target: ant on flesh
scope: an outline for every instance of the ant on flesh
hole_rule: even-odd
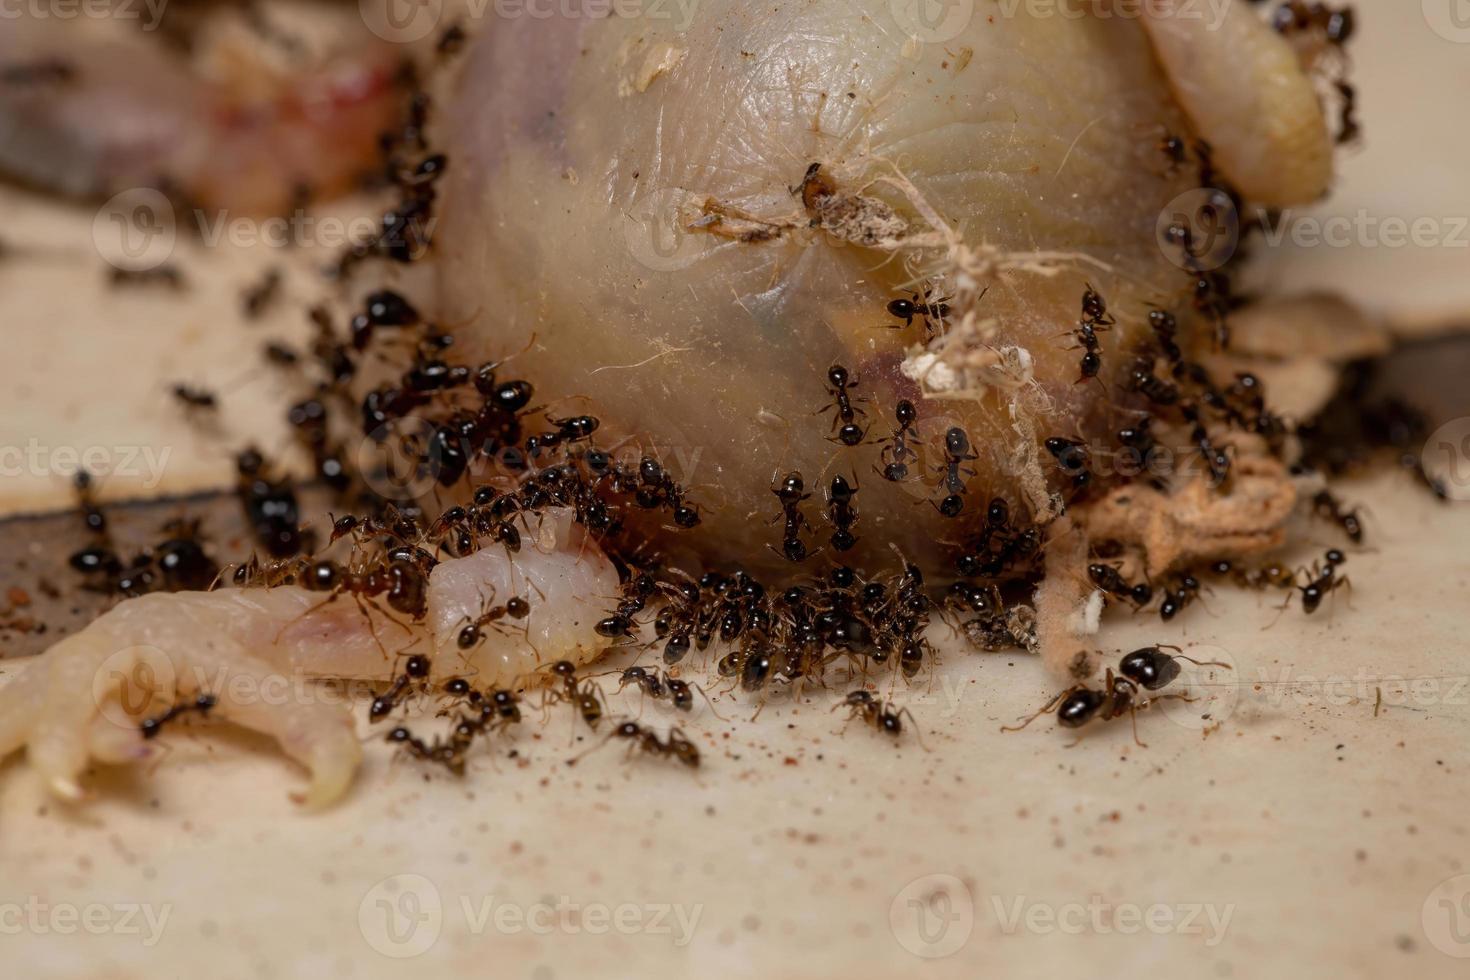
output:
[[[832,479],[827,497],[826,512],[835,529],[830,539],[831,546],[838,552],[849,551],[856,543],[856,539],[851,530],[858,517],[854,504],[855,496],[859,489],[855,477],[851,486],[842,476],[838,475]]]
[[[523,620],[530,614],[530,604],[523,597],[512,597],[506,603],[486,609],[478,618],[461,628],[457,637],[457,645],[462,650],[468,650],[484,641],[484,628],[498,623],[507,617],[517,620]]]
[[[887,304],[886,309],[889,315],[903,321],[902,327],[906,328],[912,325],[914,319],[919,318],[927,334],[932,336],[950,315],[951,311],[948,298],[933,298],[933,291],[927,288],[922,292],[913,292],[908,299],[901,298],[892,300]],[[900,329],[899,325],[894,324],[892,329]]]
[[[828,393],[833,397],[833,401],[819,410],[819,414],[835,408],[833,428],[837,430],[836,440],[846,446],[854,447],[862,442],[866,434],[862,427],[856,423],[855,416],[866,413],[852,402],[851,391],[858,387],[859,382],[851,377],[847,369],[840,365],[833,365],[827,373]]]
[[[800,503],[811,496],[804,491],[804,482],[799,472],[790,472],[779,486],[773,486],[772,491],[781,502],[783,513],[773,520],[784,520],[784,527],[782,548],[778,553],[793,563],[804,561],[809,553],[799,536],[802,529],[810,530],[810,526],[799,510]]]
[[[1044,446],[1065,474],[1071,477],[1072,486],[1079,491],[1090,485],[1092,475],[1089,468],[1090,452],[1084,442],[1063,437],[1051,437],[1045,440]]]
[[[1333,83],[1341,99],[1339,122],[1339,130],[1334,141],[1339,145],[1357,142],[1361,135],[1361,127],[1356,118],[1357,106],[1357,97],[1355,87],[1344,81],[1339,80]]]
[[[966,433],[960,427],[952,427],[947,432],[945,438],[946,461],[935,468],[943,473],[942,485],[947,495],[935,506],[943,516],[950,518],[956,517],[963,511],[966,476],[975,476],[974,470],[964,467],[966,462],[978,459],[978,454],[973,452]]]
[[[1148,747],[1137,736],[1136,713],[1159,700],[1193,700],[1182,694],[1159,695],[1139,701],[1141,691],[1157,691],[1175,680],[1181,671],[1177,660],[1184,660],[1199,666],[1212,666],[1230,669],[1230,665],[1220,662],[1195,660],[1182,654],[1176,646],[1160,645],[1136,650],[1120,659],[1117,675],[1110,666],[1107,670],[1101,691],[1079,683],[1061,693],[1017,726],[1003,726],[1001,731],[1020,731],[1041,715],[1055,712],[1060,727],[1077,730],[1095,719],[1109,721],[1127,713],[1132,721],[1134,742],[1141,747]],[[1171,656],[1166,650],[1175,651]]]
[[[901,482],[908,477],[908,460],[917,460],[918,454],[908,446],[910,441],[918,441],[918,432],[916,428],[917,412],[912,402],[905,399],[898,402],[895,408],[896,425],[890,443],[884,447],[880,454],[880,461],[884,464],[879,475],[891,482]]]
[[[174,705],[161,715],[143,720],[139,727],[141,737],[147,741],[156,738],[165,726],[182,715],[195,712],[202,717],[208,715],[217,705],[217,697],[211,694],[200,694],[193,701]]]

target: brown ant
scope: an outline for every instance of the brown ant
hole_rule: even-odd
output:
[[[866,434],[862,427],[856,423],[855,417],[866,413],[854,404],[851,394],[852,390],[858,387],[859,381],[851,378],[847,369],[840,365],[833,365],[827,373],[828,392],[833,398],[832,402],[818,410],[818,415],[835,408],[833,427],[837,432],[836,440],[849,447],[860,445]]]
[[[543,699],[543,709],[562,701],[572,704],[588,727],[595,730],[604,715],[601,690],[592,679],[581,683],[577,676],[575,665],[563,659],[551,665],[550,670],[553,676],[561,685],[561,690],[551,688]]]
[[[700,755],[696,746],[677,728],[670,728],[666,739],[661,739],[657,733],[632,721],[624,721],[617,726],[601,744],[615,737],[630,741],[630,751],[638,751],[648,755],[674,759],[690,768],[698,768],[700,764]],[[576,758],[568,762],[575,765]]]
[[[430,660],[425,656],[418,653],[407,658],[403,672],[396,677],[388,689],[382,694],[374,698],[369,707],[369,720],[373,722],[379,721],[391,714],[401,703],[405,695],[418,683],[426,679],[430,672]]]
[[[849,721],[859,720],[866,725],[896,738],[902,734],[903,727],[902,720],[905,715],[917,725],[912,713],[906,708],[897,710],[891,701],[881,701],[869,691],[861,689],[848,692],[845,698],[833,707],[833,712],[844,707],[849,708]]]
[[[467,650],[481,643],[484,638],[484,629],[488,626],[498,623],[507,617],[517,620],[523,620],[530,614],[530,606],[526,599],[519,597],[512,597],[506,603],[486,609],[478,618],[461,628],[457,637],[457,645],[462,650]]]
[[[142,739],[149,740],[156,738],[165,726],[182,715],[189,713],[197,713],[202,717],[208,715],[217,705],[217,697],[212,694],[200,694],[191,702],[176,704],[161,715],[146,719],[141,722],[139,729]]]
[[[1193,574],[1184,574],[1176,579],[1164,589],[1164,597],[1159,608],[1160,618],[1166,622],[1172,619],[1197,599],[1202,589],[1201,584]]]
[[[813,228],[819,223],[816,213],[820,201],[836,192],[836,187],[821,171],[822,165],[818,162],[809,165],[800,184],[789,189],[793,195],[800,195],[805,209],[812,218]]]
[[[1181,672],[1177,660],[1185,660],[1198,666],[1213,666],[1230,669],[1230,665],[1213,661],[1200,662],[1182,654],[1176,646],[1160,645],[1136,650],[1120,659],[1117,675],[1111,667],[1107,669],[1101,691],[1080,683],[1060,693],[1035,713],[1014,726],[1003,726],[1001,731],[1020,731],[1041,715],[1055,712],[1060,727],[1078,729],[1095,719],[1109,721],[1127,713],[1132,721],[1134,742],[1141,747],[1148,747],[1137,736],[1136,713],[1157,701],[1175,699],[1187,701],[1192,700],[1183,694],[1157,695],[1141,702],[1138,698],[1141,691],[1157,691],[1175,680]],[[1163,652],[1167,650],[1176,651],[1173,655]]]

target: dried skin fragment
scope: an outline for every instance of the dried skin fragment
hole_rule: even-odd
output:
[[[1140,484],[1117,488],[1099,500],[1077,510],[1079,520],[1094,539],[1115,541],[1142,549],[1146,556],[1146,575],[1153,580],[1173,569],[1187,567],[1212,559],[1248,557],[1275,549],[1285,543],[1285,526],[1297,502],[1297,490],[1285,466],[1274,458],[1257,453],[1241,452],[1233,464],[1230,492],[1220,493],[1203,474],[1169,494]]]

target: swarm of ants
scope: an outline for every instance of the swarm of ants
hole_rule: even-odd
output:
[[[599,445],[597,416],[547,414],[531,381],[506,375],[507,361],[468,364],[456,359],[454,333],[428,320],[404,295],[382,288],[343,325],[324,307],[312,308],[309,350],[266,344],[265,364],[309,388],[286,412],[292,434],[341,513],[324,543],[303,527],[296,483],[256,447],[237,454],[237,497],[259,552],[224,574],[207,554],[196,525],[174,523],[162,543],[129,561],[117,556],[85,476],[76,485],[91,543],[71,559],[91,587],[125,596],[160,590],[291,584],[377,606],[414,621],[425,617],[428,576],[440,560],[495,547],[514,557],[530,520],[551,508],[564,508],[621,563],[625,592],[596,630],[619,645],[644,648],[662,664],[623,668],[616,684],[687,714],[704,688],[682,677],[691,656],[714,649],[711,681],[762,700],[778,688],[828,687],[834,674],[863,681],[834,706],[876,731],[898,738],[913,716],[868,689],[886,673],[895,681],[913,681],[934,657],[926,633],[937,617],[984,650],[1035,643],[1024,604],[1038,578],[1048,530],[1015,501],[974,489],[976,451],[969,432],[951,425],[934,448],[938,464],[921,466],[919,410],[906,398],[869,417],[858,374],[837,363],[812,384],[826,393],[831,441],[845,448],[880,444],[874,471],[884,482],[921,482],[932,506],[958,529],[947,580],[935,584],[901,554],[892,570],[862,570],[840,561],[858,542],[860,483],[854,471],[812,487],[796,468],[773,479],[770,549],[790,566],[791,575],[766,584],[740,568],[693,575],[663,563],[629,533],[630,515],[656,516],[673,530],[697,532],[703,505],[650,453],[632,464]],[[1178,316],[1194,316],[1212,325],[1215,347],[1227,346],[1226,315],[1240,302],[1225,271],[1185,269],[1193,285],[1193,309],[1111,310],[1101,290],[1084,283],[1072,349],[1080,350],[1077,384],[1101,379],[1105,356],[1127,359],[1113,454],[1137,461],[1136,476],[1093,474],[1094,445],[1066,433],[1044,438],[1053,484],[1068,505],[1082,504],[1105,482],[1155,479],[1146,465],[1164,440],[1181,434],[1203,463],[1216,493],[1229,494],[1234,456],[1229,433],[1249,434],[1284,458],[1293,427],[1268,409],[1260,380],[1245,372],[1221,383],[1180,344]],[[554,662],[515,690],[480,690],[469,677],[432,683],[430,658],[416,653],[370,704],[369,720],[385,724],[411,701],[437,697],[448,732],[426,739],[400,721],[385,738],[410,756],[462,774],[473,746],[519,725],[530,690],[539,688],[543,712],[565,704],[575,723],[596,734],[608,711],[599,682],[565,661]],[[1334,548],[1310,569],[1218,563],[1175,571],[1163,582],[1132,581],[1102,543],[1085,570],[1091,587],[1111,601],[1172,620],[1199,598],[1210,575],[1256,589],[1277,588],[1309,614],[1344,584],[1344,553]],[[412,263],[427,254],[437,184],[451,163],[424,139],[432,104],[413,90],[404,131],[384,141],[384,179],[399,197],[375,233],[347,250],[333,272],[345,281],[367,262]],[[1170,694],[1154,694],[1179,676],[1179,648],[1156,645],[1127,654],[1098,687],[1078,683],[1026,720],[1053,712],[1062,728],[1130,716]],[[414,477],[464,491],[461,503],[432,514],[421,496],[388,497],[374,489],[388,482],[345,452],[350,433],[404,456]],[[678,727],[661,735],[639,720],[617,718],[603,741],[618,739],[634,753],[697,768],[701,753]],[[936,287],[889,300],[884,310],[904,328],[918,321],[927,337],[944,333],[952,308]],[[525,620],[537,596],[505,596],[459,628],[462,650]],[[1286,4],[1277,18],[1278,30],[1320,30],[1335,44],[1352,32],[1351,18],[1302,4]],[[1168,135],[1159,144],[1168,167],[1197,166],[1202,187],[1225,188],[1206,144]],[[1312,501],[1313,512],[1359,545],[1365,536],[1359,513],[1323,488]],[[1330,439],[1305,426],[1299,468],[1333,468]],[[279,275],[270,274],[244,295],[244,316],[254,318],[278,297]],[[1108,351],[1122,316],[1146,325],[1149,344]],[[203,695],[145,723],[147,738],[181,714],[208,714],[214,700]],[[214,393],[180,384],[173,394],[190,411],[217,411]],[[356,384],[369,360],[395,365],[396,376],[362,394]],[[798,189],[810,208],[825,186],[815,163]],[[476,475],[488,460],[514,479],[481,484]],[[350,558],[328,558],[325,551],[346,539]],[[1170,233],[1188,253],[1187,228]]]

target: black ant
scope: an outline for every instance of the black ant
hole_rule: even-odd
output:
[[[771,488],[780,501],[784,512],[774,520],[784,520],[783,544],[780,554],[792,563],[804,561],[808,554],[806,546],[799,537],[802,528],[810,530],[810,526],[799,510],[800,503],[811,496],[804,492],[804,482],[800,473],[793,471],[787,475],[780,485]]]
[[[1301,570],[1307,577],[1306,585],[1296,585],[1297,590],[1301,592],[1301,600],[1304,613],[1311,614],[1319,607],[1324,597],[1342,586],[1352,587],[1348,577],[1338,575],[1338,569],[1346,560],[1345,554],[1336,549],[1332,549],[1326,552],[1323,563],[1319,566],[1316,562],[1310,570]]]
[[[77,78],[77,70],[71,63],[58,58],[45,58],[33,62],[23,63],[11,63],[0,66],[0,84],[11,86],[52,85],[67,85]]]
[[[171,385],[170,394],[187,409],[213,412],[219,408],[218,398],[216,394],[206,389],[181,383]]]
[[[1211,661],[1200,662],[1180,653],[1178,647],[1161,645],[1137,650],[1120,659],[1117,675],[1111,667],[1107,669],[1102,689],[1098,690],[1080,684],[1063,691],[1018,726],[1002,726],[1002,731],[1020,731],[1041,715],[1055,712],[1060,727],[1077,729],[1096,719],[1108,721],[1128,713],[1132,722],[1134,742],[1141,747],[1148,747],[1137,738],[1136,713],[1157,701],[1170,699],[1191,700],[1184,694],[1159,695],[1143,701],[1137,700],[1141,690],[1156,691],[1166,686],[1179,676],[1180,670],[1177,661],[1182,659],[1199,666],[1213,666],[1230,669],[1228,664]],[[1165,650],[1176,651],[1171,656]]]
[[[859,382],[851,378],[847,369],[840,365],[833,365],[827,373],[828,393],[833,397],[833,401],[819,410],[819,414],[835,408],[833,428],[837,430],[837,441],[850,448],[859,445],[867,434],[855,420],[856,415],[865,414],[862,409],[854,405],[850,392],[858,386]]]
[[[1358,509],[1345,510],[1342,504],[1331,491],[1324,489],[1317,492],[1312,499],[1313,510],[1316,516],[1337,525],[1354,544],[1361,544],[1365,536]]]
[[[963,510],[966,485],[965,476],[975,476],[973,469],[967,468],[962,464],[980,458],[972,450],[967,434],[960,427],[952,427],[947,432],[945,438],[946,461],[936,468],[943,473],[942,486],[947,495],[935,506],[944,517],[956,518]]]
[[[656,700],[663,700],[666,696],[675,708],[686,713],[692,711],[694,703],[693,691],[697,689],[703,694],[703,690],[665,672],[661,674],[657,668],[650,669],[635,665],[622,670],[619,681],[619,692],[631,684],[637,686],[643,694]]]
[[[884,447],[880,454],[883,467],[880,473],[889,482],[900,482],[907,479],[909,472],[907,462],[919,456],[908,446],[909,442],[918,440],[918,432],[915,426],[917,419],[917,412],[912,402],[905,399],[898,402],[895,408],[896,425],[890,443]]]
[[[1070,477],[1073,487],[1079,491],[1090,485],[1091,477],[1089,466],[1091,457],[1087,445],[1081,441],[1062,437],[1050,437],[1044,441],[1044,447],[1053,457],[1062,471]]]
[[[271,306],[279,294],[283,279],[280,268],[271,268],[266,272],[261,281],[248,288],[242,295],[242,312],[247,319],[256,320]]]
[[[1153,366],[1147,358],[1138,358],[1129,372],[1129,388],[1142,394],[1150,401],[1158,405],[1172,406],[1177,404],[1180,396],[1178,388],[1172,383],[1157,377],[1153,371]]]
[[[184,283],[183,276],[179,269],[169,264],[164,264],[146,269],[132,269],[113,267],[110,272],[110,283],[114,286],[143,286],[157,284],[164,285],[175,291],[182,290]]]
[[[837,475],[832,479],[827,497],[826,512],[835,529],[830,539],[831,546],[838,552],[849,551],[856,543],[856,539],[851,530],[858,517],[854,504],[855,496],[859,489],[855,478],[851,486],[843,476]]]
[[[927,334],[933,335],[942,322],[950,316],[951,310],[948,298],[934,299],[931,290],[926,288],[922,293],[912,292],[910,298],[894,299],[887,304],[886,309],[889,315],[904,321],[902,327],[910,327],[915,317],[919,318]],[[893,329],[899,329],[898,325],[894,325]]]
[[[1176,364],[1182,360],[1182,352],[1176,340],[1177,328],[1177,320],[1173,314],[1160,308],[1149,309],[1148,320],[1156,340],[1165,357],[1172,363]]]
[[[1100,563],[1094,563],[1088,565],[1088,576],[1094,586],[1108,596],[1130,602],[1137,608],[1141,608],[1149,603],[1153,596],[1152,587],[1146,582],[1134,584],[1128,582],[1117,567]]]
[[[373,722],[379,721],[391,714],[401,703],[404,697],[417,683],[426,679],[430,675],[430,660],[424,655],[416,654],[407,658],[403,672],[396,677],[388,689],[382,694],[374,698],[369,707],[369,720]]]
[[[193,701],[174,705],[161,715],[143,720],[139,727],[141,737],[147,741],[157,737],[165,726],[182,715],[195,712],[201,716],[207,716],[217,705],[217,697],[211,694],[200,694]]]
[[[1356,142],[1361,137],[1361,127],[1356,118],[1357,104],[1356,90],[1352,85],[1344,81],[1339,80],[1333,83],[1341,99],[1339,122],[1339,130],[1335,138],[1336,144],[1341,145]]]
[[[882,701],[867,690],[860,689],[849,692],[843,700],[833,707],[834,711],[844,707],[849,708],[849,721],[861,719],[862,723],[896,738],[902,734],[903,727],[902,720],[905,715],[917,725],[911,712],[906,708],[900,710],[896,709],[891,701]]]
[[[1187,145],[1184,139],[1167,130],[1161,137],[1158,143],[1158,149],[1166,157],[1170,164],[1171,170],[1183,165],[1187,159]]]
[[[1164,591],[1164,597],[1159,608],[1160,616],[1163,621],[1169,621],[1186,608],[1199,596],[1202,586],[1193,574],[1185,574],[1174,580]]]

